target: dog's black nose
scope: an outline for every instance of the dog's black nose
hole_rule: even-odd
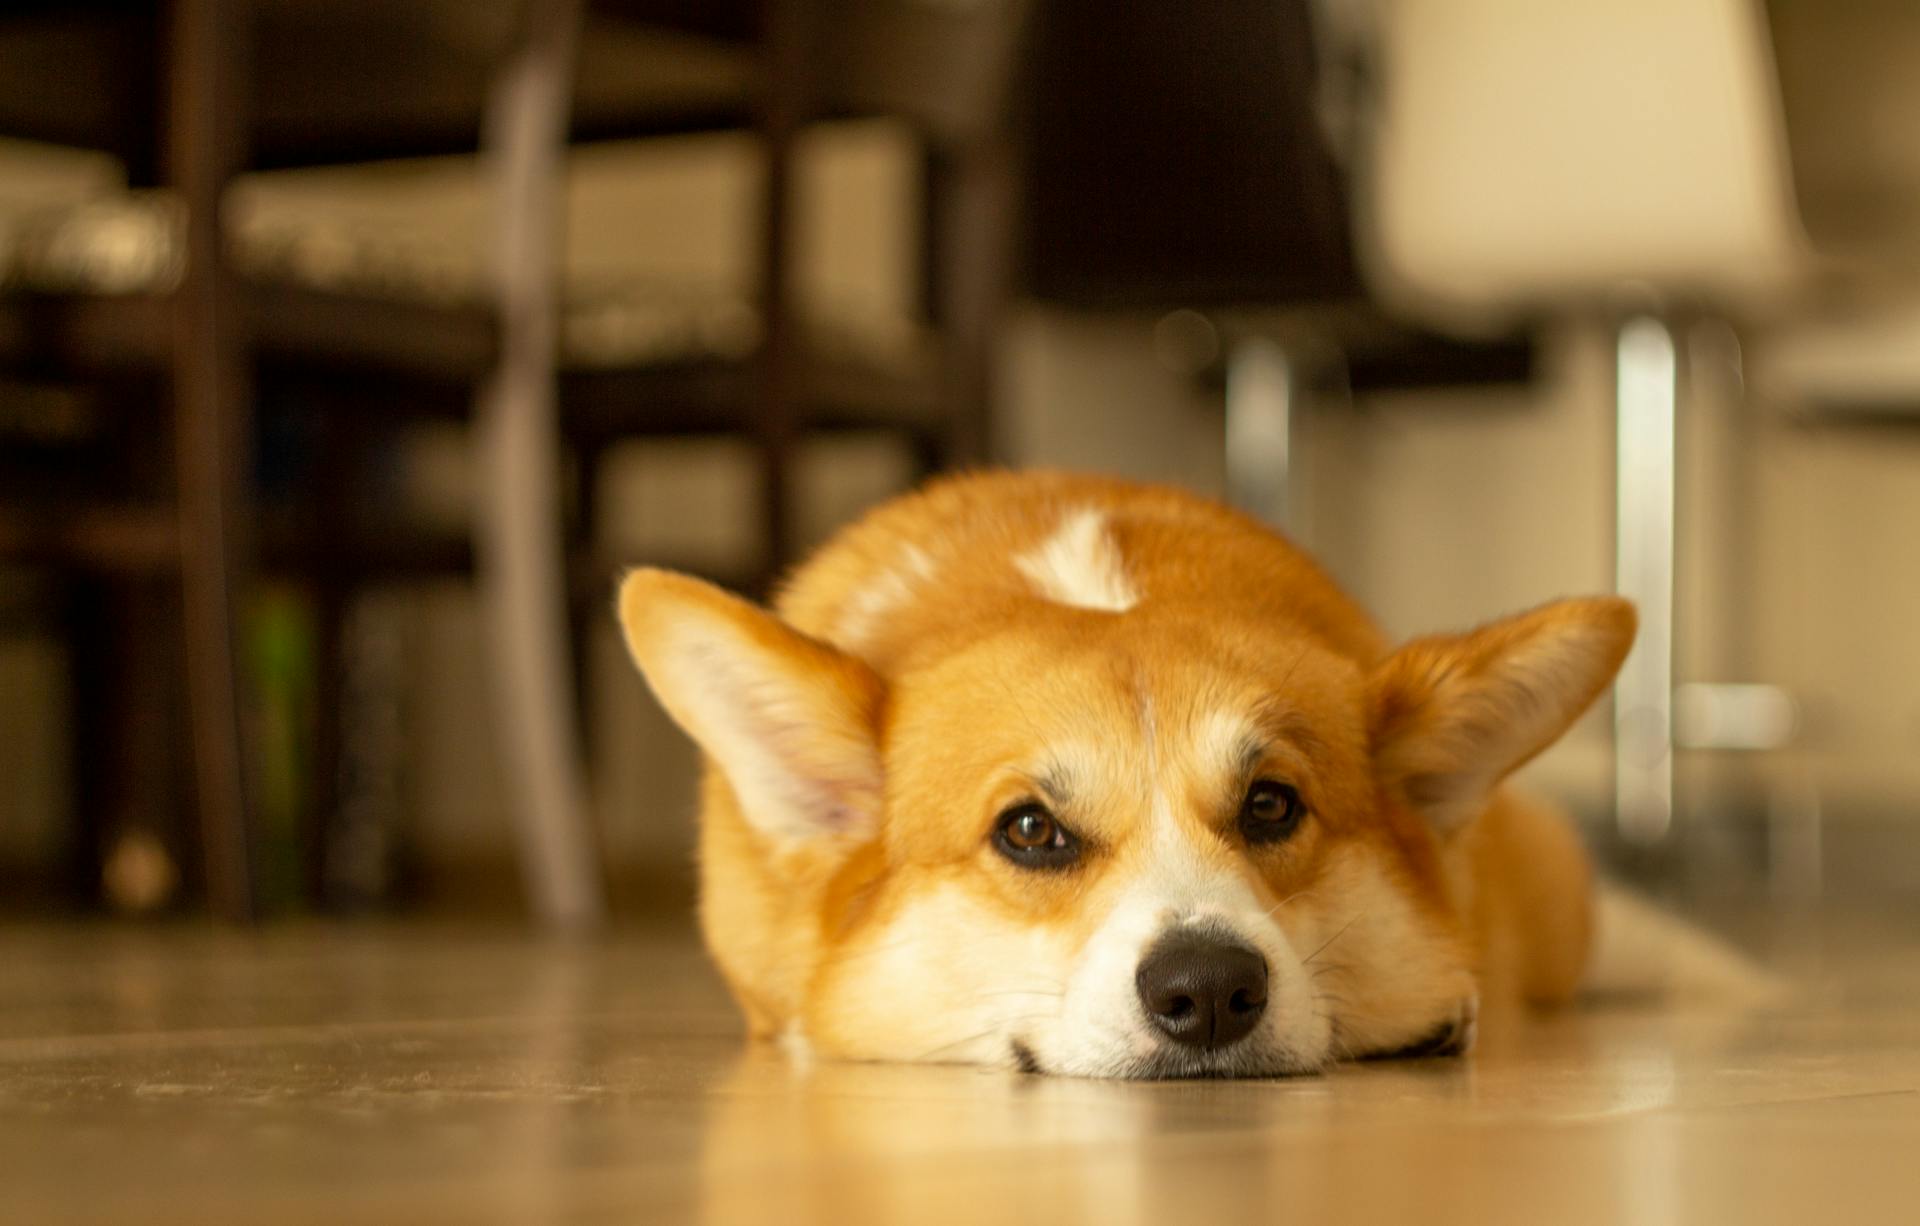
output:
[[[1263,1015],[1267,1000],[1267,968],[1264,958],[1253,949],[1221,938],[1182,930],[1166,935],[1151,946],[1136,973],[1136,989],[1151,1022],[1170,1038],[1183,1045],[1209,1050],[1227,1046],[1250,1033]]]

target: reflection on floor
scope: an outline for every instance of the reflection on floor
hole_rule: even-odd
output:
[[[1847,1222],[1913,1220],[1920,1164],[1920,915],[1769,922],[1806,987],[1793,1003],[1761,1013],[1645,1005],[1562,1015],[1497,1039],[1471,1060],[1349,1066],[1323,1078],[1263,1083],[1105,1084],[964,1069],[818,1065],[805,1069],[741,1044],[730,1006],[686,934],[637,932],[573,945],[454,927],[320,927],[246,935],[199,930],[31,929],[0,933],[0,1181],[10,1222],[663,1222],[1205,1221],[1217,1216],[1310,1222]]]

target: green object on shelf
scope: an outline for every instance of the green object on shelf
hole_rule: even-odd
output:
[[[302,909],[307,901],[306,877],[307,835],[316,816],[312,811],[317,668],[316,619],[311,599],[296,586],[277,584],[264,587],[249,602],[246,623],[246,647],[255,700],[254,772],[258,841],[254,857],[260,903],[266,913],[285,913]]]

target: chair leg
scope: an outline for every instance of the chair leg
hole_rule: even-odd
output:
[[[186,661],[194,781],[209,904],[216,914],[235,921],[251,918],[254,908],[240,672],[236,651],[235,601],[243,589],[249,523],[246,460],[250,448],[250,390],[238,287],[225,265],[220,212],[226,186],[244,163],[247,41],[244,5],[231,0],[175,0],[171,8],[166,144],[168,176],[184,199],[188,220],[186,272],[176,303],[171,364]]]
[[[498,725],[532,904],[538,918],[551,926],[586,927],[604,918],[605,904],[597,844],[590,823],[566,641],[566,599],[556,379],[559,199],[574,55],[582,12],[576,0],[525,3],[520,40],[492,89],[484,134],[496,189],[495,259],[502,328],[502,362],[476,406],[480,501],[476,529],[477,558]]]
[[[1229,503],[1278,529],[1290,527],[1291,473],[1294,421],[1301,386],[1298,365],[1280,343],[1266,337],[1253,337],[1236,343],[1227,357],[1225,405],[1226,490]]]
[[[764,573],[776,577],[793,559],[796,550],[791,475],[797,444],[800,346],[792,300],[792,238],[795,146],[808,109],[809,7],[794,0],[777,0],[764,8],[766,80],[759,103],[758,121],[764,157],[759,243],[761,341],[757,361],[753,430],[760,454],[760,484]]]
[[[91,576],[75,577],[68,597],[67,650],[71,707],[74,713],[74,740],[71,752],[75,821],[68,850],[69,887],[75,902],[89,907],[100,901],[105,848],[135,773],[129,744],[124,735],[127,725],[124,711],[129,689],[120,657],[124,641],[117,633],[114,587]]]
[[[1616,336],[1616,591],[1636,602],[1640,617],[1639,640],[1617,677],[1615,688],[1615,814],[1618,834],[1630,844],[1649,846],[1665,842],[1673,821],[1673,614],[1675,559],[1676,432],[1680,376],[1679,352],[1673,332],[1665,321],[1644,315],[1625,322]]]

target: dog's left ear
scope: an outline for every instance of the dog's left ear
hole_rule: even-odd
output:
[[[629,651],[664,707],[721,769],[748,824],[782,849],[805,843],[857,843],[872,835],[880,824],[883,787],[877,724],[883,700],[883,683],[865,664],[801,633],[767,611],[695,578],[644,568],[627,576],[619,590],[619,616]]]
[[[1383,783],[1445,835],[1465,826],[1483,810],[1491,791],[1504,777],[1555,741],[1610,683],[1631,646],[1638,621],[1631,603],[1613,596],[1560,601],[1459,634],[1414,639],[1379,665],[1369,679],[1369,717],[1375,767]]]

